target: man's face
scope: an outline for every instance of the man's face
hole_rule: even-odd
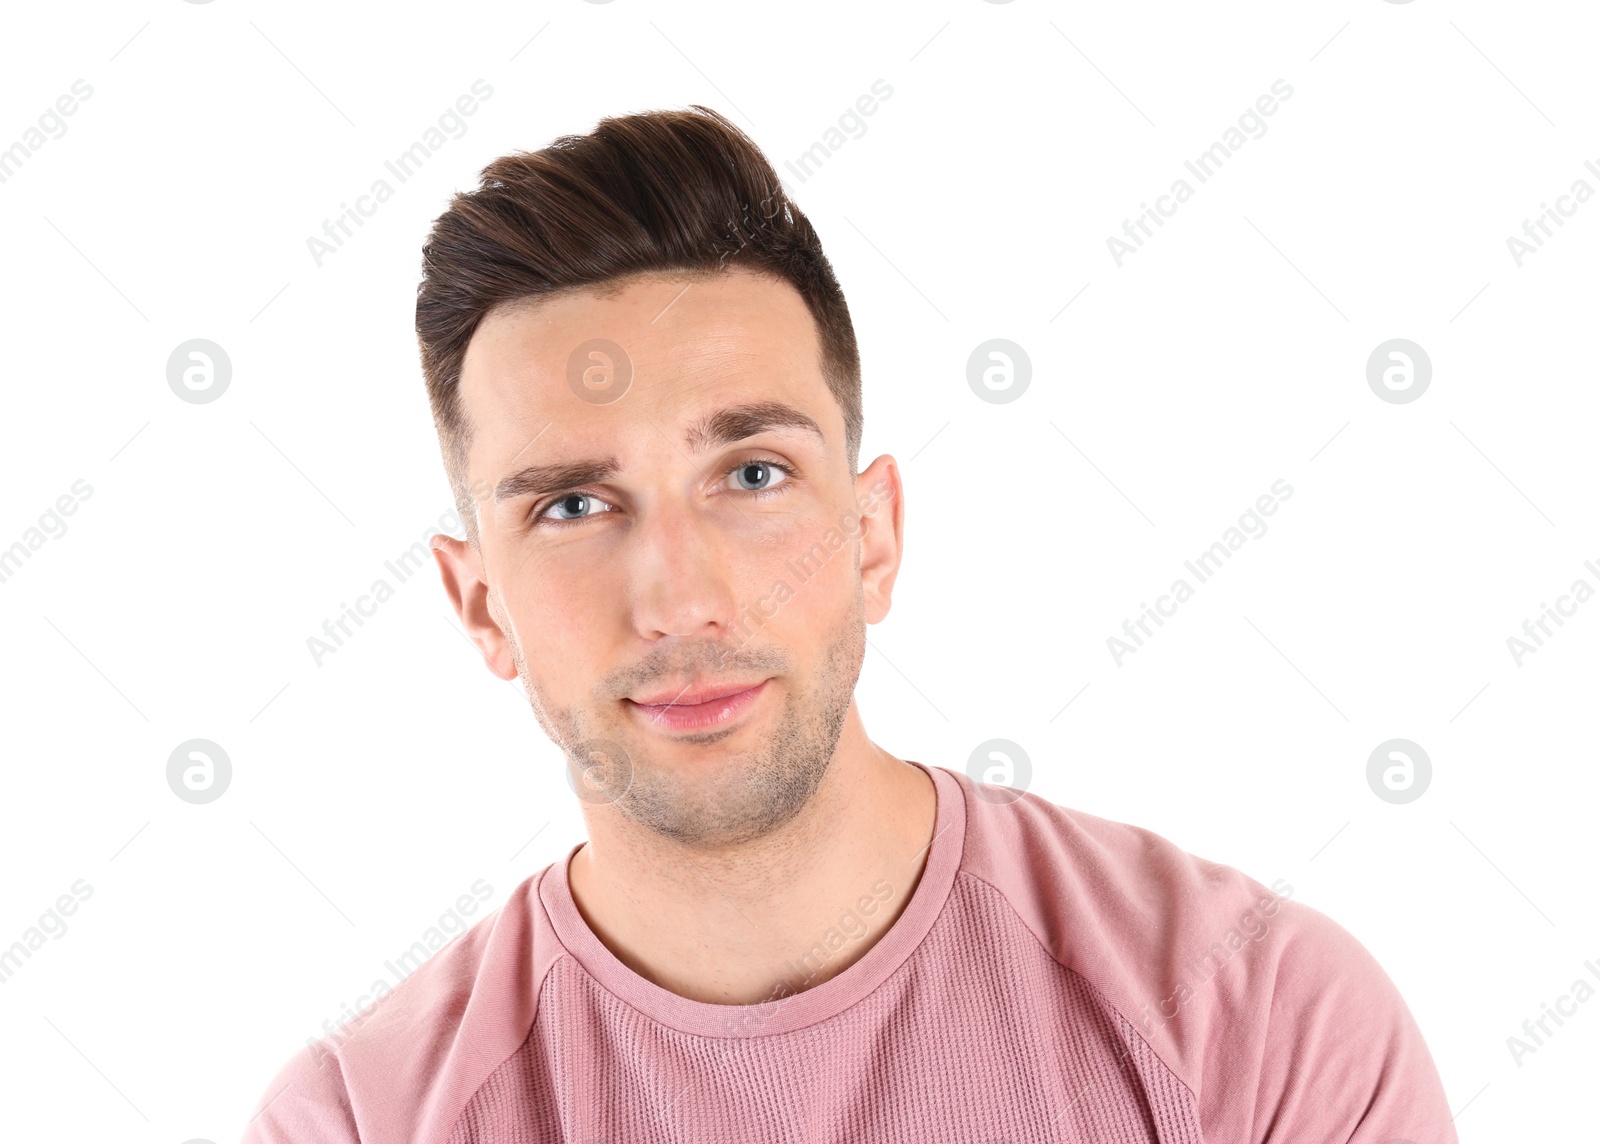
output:
[[[494,310],[475,332],[462,369],[462,400],[473,430],[467,477],[478,512],[480,550],[443,538],[436,550],[446,585],[470,634],[497,675],[520,674],[541,726],[589,776],[576,779],[587,804],[605,805],[658,834],[697,847],[729,846],[763,836],[794,818],[822,781],[851,710],[864,647],[864,625],[884,617],[898,560],[902,502],[894,462],[883,456],[853,481],[848,473],[842,412],[822,377],[816,326],[801,297],[789,284],[738,269],[708,281],[656,275],[626,279],[622,285]]]

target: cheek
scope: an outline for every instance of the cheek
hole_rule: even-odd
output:
[[[859,592],[855,563],[855,536],[841,528],[809,522],[762,549],[760,557],[748,566],[744,589],[754,616],[791,629],[811,628],[837,616]]]
[[[596,646],[595,634],[613,615],[624,590],[614,566],[560,554],[545,554],[510,568],[501,583],[510,585],[503,597],[526,658],[546,662],[569,662],[583,649]]]

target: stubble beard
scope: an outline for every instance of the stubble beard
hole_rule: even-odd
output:
[[[771,835],[795,819],[812,799],[829,770],[850,706],[864,657],[864,617],[860,597],[830,643],[807,691],[786,693],[783,709],[770,733],[754,746],[738,749],[723,747],[720,736],[703,744],[685,742],[675,752],[692,755],[699,750],[716,757],[705,766],[664,764],[656,756],[661,749],[612,698],[603,701],[605,710],[621,716],[608,722],[591,718],[592,708],[554,706],[535,693],[516,639],[507,632],[512,655],[540,725],[570,758],[576,745],[601,740],[621,746],[627,756],[626,788],[608,801],[627,819],[656,835],[694,850],[710,852],[741,846]],[[770,665],[789,662],[786,654],[773,648],[764,654],[742,650],[704,665],[705,672],[729,671],[728,663]],[[752,737],[742,726],[727,738]]]

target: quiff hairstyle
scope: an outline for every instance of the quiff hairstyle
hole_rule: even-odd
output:
[[[661,271],[702,279],[738,267],[790,283],[804,300],[819,332],[822,375],[843,412],[849,473],[855,478],[862,428],[859,351],[845,298],[811,222],[786,195],[775,171],[752,140],[720,113],[696,104],[687,110],[664,110],[601,119],[590,134],[561,136],[539,151],[507,153],[482,170],[478,188],[454,195],[447,210],[436,219],[423,249],[423,274],[417,291],[416,328],[429,400],[455,501],[472,545],[479,545],[477,515],[465,475],[473,428],[462,405],[459,383],[467,347],[480,322],[496,307],[591,288],[614,289],[628,276]]]

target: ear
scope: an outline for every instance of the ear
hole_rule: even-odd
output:
[[[434,534],[430,543],[447,594],[468,636],[480,651],[490,671],[504,680],[516,679],[518,673],[507,637],[495,614],[496,602],[483,575],[481,555],[468,542],[443,534]]]
[[[892,456],[884,454],[858,475],[855,488],[857,508],[860,513],[860,574],[865,607],[865,621],[873,625],[886,617],[890,608],[892,590],[902,556],[904,504],[900,474]]]

